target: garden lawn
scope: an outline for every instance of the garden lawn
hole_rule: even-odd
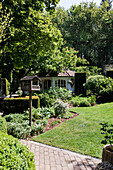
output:
[[[70,120],[66,121],[53,129],[47,132],[36,137],[32,138],[32,140],[46,144],[57,147],[62,148],[80,153],[88,155],[95,157],[101,158],[103,144],[102,146],[101,141],[103,139],[103,135],[101,135],[100,128],[101,127],[99,124],[106,121],[110,123],[113,123],[113,103],[108,103],[104,104],[96,105],[92,107],[80,107],[70,108],[70,111],[73,111],[80,114],[76,117]]]

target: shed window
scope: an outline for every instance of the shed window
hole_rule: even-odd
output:
[[[66,89],[66,81],[64,80],[59,80],[61,79],[55,81],[55,87],[65,87]]]
[[[45,80],[44,83],[44,89],[49,89],[51,86],[51,80]]]

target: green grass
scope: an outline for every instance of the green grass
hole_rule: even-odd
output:
[[[80,114],[79,115],[73,119],[67,121],[61,124],[55,128],[50,131],[47,132],[36,137],[32,138],[32,140],[36,141],[53,146],[66,149],[80,153],[88,155],[95,157],[101,158],[103,144],[102,146],[101,141],[103,138],[100,131],[100,127],[99,123],[104,122],[108,122],[113,123],[113,103],[105,103],[107,104],[102,104],[91,107],[82,107],[70,108],[70,111],[73,111]]]

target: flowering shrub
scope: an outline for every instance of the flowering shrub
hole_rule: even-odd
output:
[[[58,99],[57,99],[55,103],[54,109],[55,111],[55,116],[57,117],[61,116],[62,118],[68,111],[68,107],[69,109],[68,104],[69,103],[64,103],[62,100]]]

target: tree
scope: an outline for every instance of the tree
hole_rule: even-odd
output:
[[[99,9],[93,2],[89,2],[91,3],[82,3],[78,6],[74,5],[67,11],[63,9],[57,9],[57,19],[55,18],[52,20],[56,22],[57,26],[61,31],[63,35],[64,41],[66,41],[66,45],[69,47],[73,48],[77,51],[79,51],[78,56],[82,56],[83,57],[89,61],[90,65],[95,65],[99,67],[103,67],[103,64],[107,64],[111,62],[112,61],[113,53],[112,54],[113,49],[112,40],[113,40],[112,29],[112,20],[113,16],[112,14],[112,10],[107,11],[107,7],[110,5],[106,2],[103,3]],[[61,18],[63,22],[61,23],[59,22],[60,18]],[[66,22],[65,19],[65,15],[66,17]]]
[[[7,13],[11,9],[12,11],[11,16],[13,17],[13,21],[10,23],[10,27],[14,26],[13,27],[13,32],[8,31],[8,35],[9,33],[10,37],[7,42],[7,45],[4,51],[5,52],[1,54],[0,58],[3,62],[1,63],[1,68],[9,69],[8,70],[9,73],[12,70],[20,69],[24,68],[25,69],[31,66],[32,62],[33,61],[37,60],[38,57],[42,55],[43,56],[47,52],[52,52],[56,49],[55,48],[59,46],[62,40],[61,38],[61,34],[59,30],[52,26],[52,24],[50,20],[50,16],[46,11],[45,13],[45,9],[51,13],[54,9],[59,0],[42,0],[38,1],[38,0],[31,1],[31,0],[27,1],[19,0],[21,1],[16,0],[12,0],[8,1],[7,0],[3,0],[2,2],[3,6],[3,11],[7,6]]]
[[[108,11],[112,8],[112,4],[113,0],[102,0],[100,5],[101,5],[106,2],[108,3],[107,10]]]
[[[43,61],[45,62],[42,62],[42,58],[41,58],[36,62],[38,63],[35,63],[31,70],[37,71],[38,69],[38,72],[37,72],[39,76],[44,76],[49,73],[52,73],[50,74],[54,76],[56,75],[64,69],[64,70],[68,70],[69,69],[74,71],[76,67],[77,66],[82,65],[86,65],[88,64],[87,60],[83,58],[83,60],[81,57],[77,57],[77,53],[79,53],[74,49],[66,47],[67,48],[63,48],[60,50],[55,50],[57,51],[53,54],[48,53],[48,55],[43,56]]]
[[[101,61],[99,62],[103,64],[101,65],[107,64],[111,64],[113,61],[113,10],[109,10],[109,11],[103,14],[103,16],[100,21],[101,24],[99,32],[99,39],[97,48],[98,54],[98,61]]]
[[[3,44],[2,46],[3,42],[5,44],[10,35],[9,35],[7,30],[9,29],[11,21],[12,21],[12,18],[10,17],[11,13],[11,10],[8,14],[7,11],[7,9],[3,10],[2,5],[2,3],[0,3],[0,53],[4,52],[3,51]]]

